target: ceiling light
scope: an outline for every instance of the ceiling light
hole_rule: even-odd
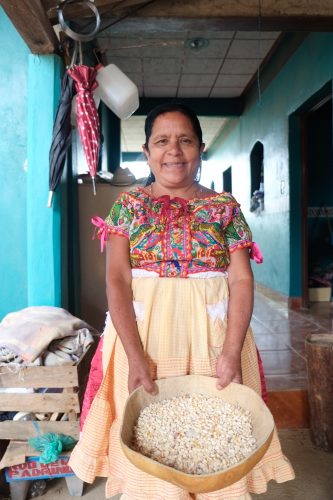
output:
[[[208,47],[209,43],[209,40],[202,38],[198,37],[200,38],[191,38],[186,40],[185,43],[185,47],[190,49],[194,51],[199,51]]]

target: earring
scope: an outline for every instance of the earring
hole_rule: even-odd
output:
[[[201,178],[201,170],[202,166],[203,165],[199,164],[195,179],[194,178],[195,182],[199,183]]]

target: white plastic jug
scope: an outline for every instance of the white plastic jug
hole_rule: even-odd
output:
[[[115,64],[110,64],[108,65],[99,67],[96,78],[98,86],[94,92],[104,103],[107,106],[121,119],[129,118],[139,107],[139,96],[137,87]]]

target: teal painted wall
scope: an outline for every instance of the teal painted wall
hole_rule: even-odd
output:
[[[61,306],[61,217],[59,189],[55,193],[52,208],[47,208],[49,171],[49,151],[52,138],[52,132],[56,106],[59,99],[61,83],[62,63],[59,57],[51,55],[43,56],[37,56],[30,54],[29,59],[28,114],[28,166],[27,189],[27,259],[28,281],[28,306],[48,305],[55,306]]]
[[[288,123],[290,115],[332,78],[333,72],[333,33],[312,33],[302,44],[262,93],[260,102],[253,100],[247,103],[242,117],[233,121],[228,130],[224,131],[216,142],[209,157],[222,171],[232,165],[233,169],[232,185],[233,193],[240,203],[253,232],[254,238],[262,248],[265,264],[253,266],[256,281],[286,295],[300,296],[300,269],[297,261],[290,262],[290,246],[294,245],[293,236],[290,242],[289,227],[291,213],[289,206],[293,206],[293,216],[295,200],[290,200],[289,179],[300,166],[296,164],[289,165],[288,138]],[[250,152],[257,140],[264,144],[265,186],[265,210],[259,215],[255,215],[249,211],[250,190]],[[290,265],[295,274],[290,281]]]
[[[0,156],[1,160],[0,177],[0,232],[1,236],[0,251],[0,320],[7,312],[27,306],[27,270],[26,249],[27,241],[26,218],[27,158],[27,122],[28,60],[29,50],[16,31],[0,7]]]
[[[59,56],[38,56],[32,55],[1,8],[0,9],[0,156],[1,160],[0,177],[1,194],[0,199],[0,221],[1,243],[0,274],[0,320],[6,314],[33,305],[61,305],[61,228],[59,192],[55,197],[53,209],[46,208],[48,193],[48,158],[55,112],[60,93],[62,66]]]

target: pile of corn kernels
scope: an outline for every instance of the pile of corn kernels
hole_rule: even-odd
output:
[[[191,394],[167,399],[151,404],[143,409],[140,414],[133,431],[133,449],[152,459],[186,473],[199,475],[212,473],[226,469],[238,463],[250,455],[256,448],[256,441],[254,437],[250,412],[235,404],[231,404],[219,398],[210,397],[200,394]]]

